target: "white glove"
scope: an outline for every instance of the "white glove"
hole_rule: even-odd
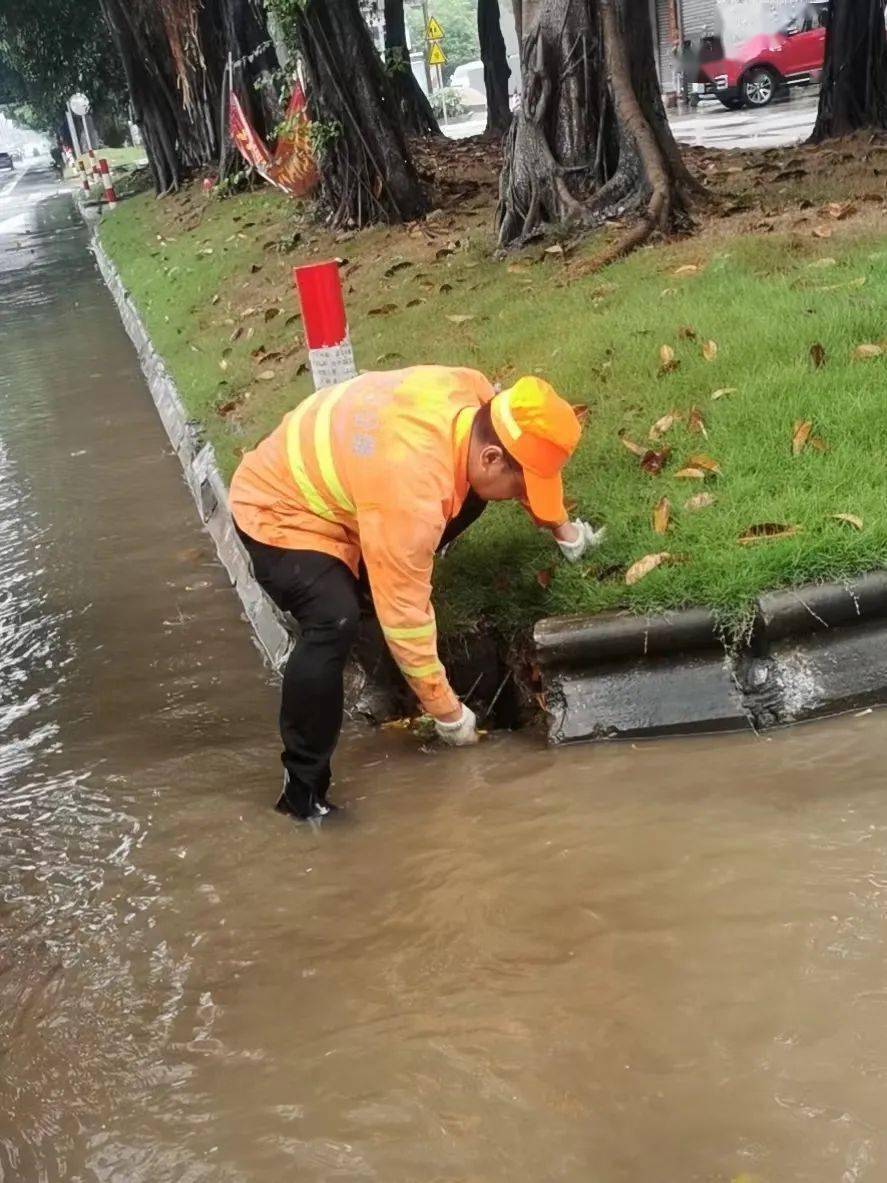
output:
[[[470,708],[463,704],[461,718],[454,722],[435,721],[435,728],[438,735],[446,745],[457,747],[469,746],[477,743],[479,738],[476,725],[476,716]]]
[[[587,552],[600,546],[606,534],[606,528],[602,527],[596,531],[588,522],[578,519],[570,523],[578,530],[578,536],[575,541],[569,542],[556,539],[559,547],[565,558],[572,563],[579,561]]]

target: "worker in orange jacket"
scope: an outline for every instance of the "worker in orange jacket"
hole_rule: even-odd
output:
[[[453,693],[438,655],[431,587],[434,553],[481,513],[487,501],[520,499],[539,523],[548,525],[567,560],[576,561],[602,537],[583,521],[570,522],[564,507],[561,470],[577,446],[581,429],[573,409],[543,380],[527,376],[498,395],[483,375],[470,369],[422,366],[397,371],[368,373],[308,397],[253,451],[245,454],[232,480],[229,504],[258,581],[279,608],[294,615],[301,632],[284,670],[280,719],[285,777],[278,808],[301,818],[325,815],[329,808],[330,763],[343,720],[343,670],[359,625],[359,563],[364,563],[378,620],[393,657],[445,743],[459,747],[477,742],[476,717]]]

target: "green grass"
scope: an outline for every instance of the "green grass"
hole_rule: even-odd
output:
[[[562,258],[534,251],[523,270],[493,260],[479,214],[470,227],[439,228],[436,241],[381,229],[338,243],[292,221],[292,207],[270,192],[220,202],[193,191],[173,205],[144,196],[125,202],[101,233],[195,417],[204,423],[225,471],[310,390],[288,274],[293,263],[347,253],[347,300],[358,365],[367,369],[423,362],[472,365],[505,382],[523,372],[540,372],[569,398],[591,408],[582,444],[567,474],[568,491],[583,515],[608,526],[607,542],[591,561],[573,568],[559,561],[556,547],[513,507],[492,507],[440,565],[436,595],[443,629],[456,633],[486,620],[510,634],[546,614],[627,609],[646,612],[704,603],[735,626],[762,590],[824,578],[845,578],[887,563],[884,458],[887,441],[887,359],[853,361],[856,344],[883,341],[887,286],[887,243],[868,222],[843,222],[827,242],[799,233],[703,238],[645,250],[600,275],[570,282]],[[680,422],[664,437],[673,454],[664,474],[650,477],[620,442],[620,431],[643,444],[654,421],[672,410],[685,413],[698,406],[710,436],[705,441]],[[717,502],[696,514],[682,508],[703,484],[674,477],[688,457],[701,451],[716,459],[723,473],[704,484]],[[766,521],[798,527],[795,537],[743,547],[737,541],[749,527]],[[791,455],[793,424],[808,418],[829,450]],[[630,588],[624,571],[647,553],[668,551],[675,559]],[[672,524],[665,538],[652,532],[651,509],[665,495],[672,504]],[[659,348],[671,344],[681,364],[675,372],[660,377]],[[808,354],[813,341],[824,345],[828,362],[816,370]],[[257,347],[287,355],[267,365],[250,357]],[[862,532],[834,520],[835,512],[861,516]],[[719,347],[715,361],[703,359],[700,343],[711,338]],[[434,259],[450,235],[461,240],[454,254]],[[277,247],[296,232],[302,238],[288,254]],[[734,395],[712,402],[713,390],[735,386]],[[702,270],[684,278],[673,273],[690,262]],[[697,340],[679,339],[680,326],[693,326]],[[401,258],[412,264],[387,277],[385,272]],[[459,325],[446,318],[457,313],[474,317]],[[275,370],[269,382],[256,378],[261,369]],[[368,311],[388,305],[395,310],[370,317]],[[281,310],[266,322],[265,309]]]

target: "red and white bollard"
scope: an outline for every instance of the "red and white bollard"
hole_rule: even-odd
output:
[[[115,191],[111,179],[108,161],[103,158],[99,161],[100,175],[104,188],[106,201],[110,209],[116,208],[117,200]]]
[[[88,152],[91,162],[91,168],[92,174],[95,179],[100,179],[100,168],[93,149],[89,147]]]
[[[357,375],[346,317],[338,263],[334,261],[295,267],[293,271],[294,281],[298,291],[311,370],[315,389],[322,389],[350,379]]]
[[[85,164],[81,157],[77,162],[77,164],[81,173],[81,181],[84,192],[89,196],[90,190],[90,186]]]

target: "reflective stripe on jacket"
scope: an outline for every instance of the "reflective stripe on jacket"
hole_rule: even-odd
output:
[[[468,492],[467,461],[471,423],[478,407],[492,398],[495,391],[479,371],[426,365],[398,371],[368,373],[307,398],[253,451],[245,454],[230,487],[230,506],[239,528],[258,541],[278,547],[319,551],[343,560],[357,576],[360,557],[366,565],[376,612],[391,652],[427,712],[438,717],[459,708],[439,658],[431,586],[434,555],[447,522],[458,513]]]

